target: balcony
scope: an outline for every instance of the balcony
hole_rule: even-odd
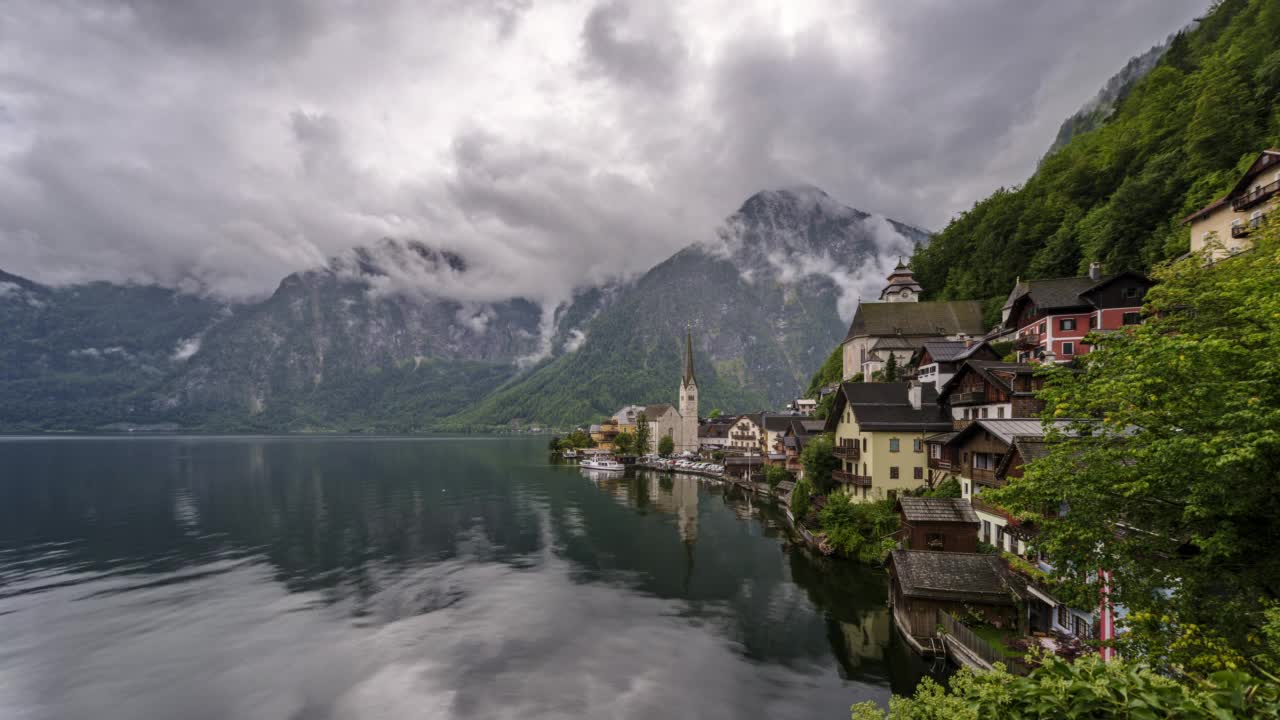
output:
[[[985,391],[978,390],[976,391],[957,392],[952,395],[951,403],[954,405],[970,405],[983,404],[987,402]]]
[[[997,478],[995,469],[981,469],[969,467],[966,476],[976,483],[987,486],[996,487],[1004,487],[1007,483]]]
[[[1014,340],[1014,349],[1027,350],[1037,348],[1044,341],[1044,336],[1037,333],[1029,333],[1019,336]]]
[[[1242,211],[1259,204],[1274,196],[1280,189],[1280,180],[1277,180],[1236,198],[1232,202],[1232,208],[1236,211]]]
[[[858,475],[842,471],[832,471],[832,477],[834,481],[846,484],[861,487],[870,487],[872,483],[870,476]]]
[[[949,471],[953,470],[954,464],[952,460],[944,458],[936,458],[930,457],[928,460],[928,467],[934,470]]]
[[[1237,239],[1246,237],[1255,229],[1261,226],[1265,221],[1267,215],[1261,215],[1250,219],[1247,223],[1233,224],[1231,228],[1231,238]]]
[[[854,443],[846,443],[838,445],[833,448],[833,456],[846,460],[858,460],[860,457],[860,448],[858,444]]]
[[[747,433],[730,433],[731,440],[751,442],[758,442],[758,437],[755,435]]]

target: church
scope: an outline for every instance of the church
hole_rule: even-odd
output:
[[[876,371],[882,370],[891,354],[900,368],[906,365],[914,351],[930,339],[980,337],[984,334],[982,306],[979,301],[920,301],[924,289],[915,279],[909,267],[900,259],[881,292],[879,301],[861,301],[856,310],[847,335],[842,344],[842,378],[846,381],[859,374],[869,382]]]
[[[698,389],[694,372],[691,330],[687,330],[682,376],[678,390],[678,407],[668,404],[650,405],[645,408],[645,414],[649,427],[649,453],[657,453],[659,440],[665,436],[670,436],[674,440],[674,453],[695,452],[699,449],[698,432]]]

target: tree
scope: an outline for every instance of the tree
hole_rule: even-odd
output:
[[[549,439],[548,446],[548,450],[551,452],[557,452],[560,448],[560,444],[561,440],[559,436],[553,436]]]
[[[1052,558],[1062,580],[1082,599],[1097,599],[1097,570],[1111,570],[1114,600],[1130,609],[1122,650],[1127,656],[1145,656],[1161,668],[1205,672],[1223,668],[1276,666],[1280,655],[1264,643],[1265,610],[1280,601],[1280,553],[1276,553],[1276,520],[1280,513],[1280,337],[1280,226],[1273,222],[1253,234],[1254,249],[1211,265],[1204,256],[1193,256],[1156,270],[1158,284],[1146,295],[1146,323],[1118,332],[1091,336],[1094,351],[1080,359],[1081,371],[1047,368],[1046,418],[1089,418],[1053,434],[1050,455],[1025,467],[1025,477],[991,494],[993,501],[1017,513],[1037,516],[1037,546]]]
[[[720,408],[715,408],[709,413],[708,418],[711,419],[718,419],[723,414]]]
[[[640,412],[636,420],[636,428],[633,446],[635,454],[641,455],[649,452],[651,431],[648,420],[644,412]]]
[[[625,455],[631,454],[635,447],[635,435],[629,432],[624,431],[615,436],[613,443],[615,450],[618,454]]]
[[[899,368],[897,360],[896,353],[891,351],[887,360],[881,372],[883,382],[896,382],[899,378]]]
[[[1107,663],[1092,655],[1070,663],[1048,655],[1028,676],[1015,676],[1002,669],[979,673],[963,668],[951,678],[946,689],[927,678],[921,682],[913,698],[892,697],[887,715],[872,701],[852,706],[852,720],[982,720],[986,718],[1089,718],[1101,720],[1135,720],[1143,718],[1280,718],[1280,686],[1265,683],[1242,672],[1223,671],[1188,687],[1140,665],[1117,660]]]
[[[796,484],[792,491],[789,507],[796,521],[801,522],[808,513],[810,506],[810,497],[813,492],[813,487],[807,478],[801,478]]]
[[[894,509],[895,503],[890,500],[856,503],[845,493],[831,493],[820,513],[820,527],[833,547],[845,555],[869,563],[881,563],[896,544],[895,536],[900,526],[900,519]]]
[[[674,452],[674,441],[671,435],[668,434],[663,436],[658,443],[658,454],[664,456],[671,456]]]
[[[828,434],[821,434],[810,439],[806,444],[801,454],[801,460],[805,469],[804,476],[819,493],[826,494],[835,486],[831,473],[840,467],[840,462],[833,454],[834,444],[832,436]]]

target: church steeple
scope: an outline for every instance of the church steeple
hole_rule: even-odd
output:
[[[916,281],[912,272],[900,255],[897,265],[888,278],[888,283],[881,292],[880,300],[890,302],[918,302],[923,289]]]
[[[691,328],[687,328],[685,353],[684,358],[683,374],[682,385],[696,385],[696,381],[694,373],[694,367],[692,346],[691,333]]]

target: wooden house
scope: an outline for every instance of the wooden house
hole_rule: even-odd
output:
[[[977,539],[980,522],[969,502],[962,498],[928,498],[903,496],[898,498],[896,508],[901,518],[903,547],[907,549],[946,552],[973,553],[977,551]]]
[[[939,552],[912,550],[893,550],[889,560],[888,569],[891,581],[890,602],[894,619],[900,630],[918,646],[934,636],[939,622],[939,613],[944,612],[960,618],[974,616],[996,627],[1018,629],[1020,616],[1017,605],[1020,579],[1008,572],[1001,558],[992,554]]]

